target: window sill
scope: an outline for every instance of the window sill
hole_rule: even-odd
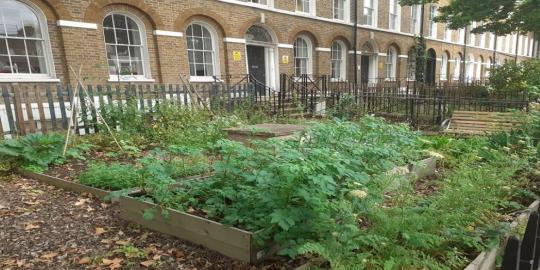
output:
[[[33,83],[33,82],[37,83],[41,82],[50,83],[56,83],[60,82],[60,79],[43,77],[43,78],[37,77],[39,78],[25,77],[4,77],[0,76],[0,83]]]
[[[216,77],[208,76],[191,76],[189,79],[190,82],[199,83],[206,83],[220,82],[221,80],[214,78]]]
[[[145,78],[120,78],[120,80],[116,77],[110,77],[108,80],[108,82],[113,83],[118,82],[122,83],[137,82],[142,82],[140,83],[146,82],[151,83],[155,82],[155,79]]]

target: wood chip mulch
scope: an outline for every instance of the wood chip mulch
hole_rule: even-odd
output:
[[[280,258],[262,265],[252,266],[229,259],[217,253],[172,237],[150,231],[120,219],[118,206],[103,203],[91,197],[72,193],[42,184],[37,181],[16,176],[0,177],[0,269],[159,269],[231,269],[246,270],[263,269],[267,270],[280,269],[294,269],[297,263]]]

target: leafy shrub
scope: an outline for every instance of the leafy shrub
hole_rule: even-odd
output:
[[[62,135],[54,134],[45,135],[39,134],[29,134],[29,135],[15,139],[9,139],[4,141],[0,146],[0,157],[16,166],[17,166],[36,171],[42,171],[47,168],[50,164],[62,161],[63,148],[64,144],[64,138]],[[71,151],[74,156],[76,152]]]
[[[109,164],[101,163],[91,164],[88,169],[79,176],[79,182],[82,184],[106,190],[120,190],[135,187],[140,184],[141,178],[137,168],[133,165],[117,163],[111,163]]]
[[[538,100],[540,97],[540,60],[530,60],[519,63],[510,62],[495,68],[490,71],[490,86],[492,91],[501,92],[520,92],[522,93],[527,92],[532,100]]]
[[[182,188],[151,193],[152,197],[162,205],[183,210],[193,208],[202,210],[210,217],[224,223],[253,231],[261,230],[259,242],[274,241],[280,244],[282,254],[293,256],[298,254],[298,248],[309,240],[320,239],[330,234],[342,226],[341,230],[350,230],[355,227],[354,210],[364,193],[364,189],[371,179],[371,175],[381,175],[395,164],[403,164],[421,155],[421,150],[414,150],[414,146],[418,144],[418,135],[404,126],[392,126],[377,118],[365,118],[359,124],[337,121],[316,125],[303,136],[293,141],[272,140],[255,142],[253,148],[248,148],[237,142],[219,140],[220,155],[223,159],[214,165],[216,176],[206,181],[184,181]],[[373,192],[381,187],[382,179],[372,186]],[[367,203],[359,207],[365,211],[369,208]]]

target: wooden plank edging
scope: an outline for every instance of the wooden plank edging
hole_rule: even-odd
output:
[[[492,270],[496,269],[496,260],[499,254],[504,251],[504,245],[499,245],[499,246],[483,252],[478,255],[464,270]],[[519,215],[518,218],[511,223],[511,229],[514,229],[524,222],[526,223],[531,213],[539,210],[540,200],[535,200],[527,209],[527,211]],[[509,238],[509,235],[506,235],[505,238]]]
[[[120,217],[128,221],[136,223],[154,231],[174,236],[181,239],[200,245],[211,250],[216,251],[230,258],[246,262],[254,263],[264,259],[265,251],[255,248],[254,241],[254,233],[232,227],[194,215],[172,209],[164,208],[152,203],[142,201],[126,196],[122,196],[119,201],[120,211]],[[153,217],[150,221],[143,218],[143,214],[150,211]]]
[[[88,186],[78,183],[61,179],[60,178],[30,171],[19,169],[18,172],[22,176],[34,179],[46,184],[69,191],[72,191],[78,193],[87,193],[91,194],[96,197],[100,200],[104,201],[105,197],[109,195],[112,192],[104,190]],[[117,201],[116,199],[112,201]]]

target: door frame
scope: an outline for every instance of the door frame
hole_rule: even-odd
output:
[[[244,47],[246,58],[245,56],[246,70],[246,74],[249,74],[249,64],[247,50],[247,46],[253,46],[264,47],[265,62],[265,66],[266,80],[265,85],[274,90],[279,91],[279,65],[276,63],[279,63],[278,56],[278,48],[276,44],[271,44],[252,42],[246,42],[246,46]]]

